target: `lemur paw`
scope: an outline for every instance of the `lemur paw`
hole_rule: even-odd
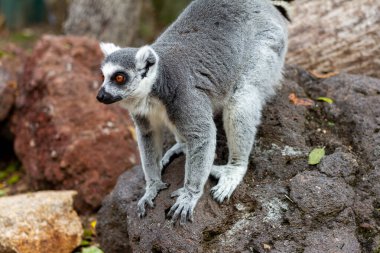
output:
[[[180,225],[185,225],[187,221],[193,222],[193,215],[194,209],[198,201],[202,194],[201,192],[197,193],[190,192],[190,191],[184,188],[182,188],[172,193],[171,197],[178,196],[176,202],[171,208],[168,214],[168,217],[172,217],[171,218],[175,223],[179,217],[180,219]]]
[[[222,171],[219,175],[219,177],[218,184],[211,189],[211,193],[213,198],[219,203],[222,203],[225,199],[229,199],[236,188],[240,183],[244,177],[244,173],[243,173],[237,169],[233,170],[235,171]],[[244,169],[241,170],[244,171]]]
[[[146,215],[146,211],[145,206],[147,205],[152,208],[154,208],[154,200],[160,191],[168,188],[169,186],[168,184],[164,183],[161,181],[156,181],[148,186],[143,197],[140,199],[137,205],[137,213],[140,218],[144,217]]]

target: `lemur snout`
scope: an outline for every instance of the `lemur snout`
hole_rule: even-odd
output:
[[[113,96],[105,91],[104,87],[102,88],[101,88],[97,96],[97,100],[102,103],[107,104],[111,104],[119,101],[123,99],[122,98],[118,96]]]

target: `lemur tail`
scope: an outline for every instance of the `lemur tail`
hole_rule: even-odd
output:
[[[288,21],[291,21],[290,14],[290,3],[294,1],[295,0],[271,0],[273,4],[280,12]]]

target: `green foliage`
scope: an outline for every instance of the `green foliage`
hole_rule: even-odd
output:
[[[16,174],[13,173],[16,173],[19,169],[20,165],[16,162],[13,162],[9,164],[8,165],[5,169],[0,171],[0,181],[2,181],[7,179],[7,184],[9,184],[11,185],[18,182],[20,178],[20,176]]]
[[[2,197],[6,195],[7,191],[5,190],[1,190],[0,188],[0,197]]]
[[[103,251],[97,247],[93,246],[85,248],[82,248],[82,253],[103,253]]]
[[[91,242],[86,240],[82,240],[80,246],[84,247],[92,245],[91,244]]]
[[[325,148],[317,148],[313,150],[312,150],[310,154],[309,155],[308,164],[311,165],[315,165],[319,164],[321,160],[325,155]]]
[[[8,185],[13,185],[17,183],[20,179],[20,175],[16,174],[13,175],[6,181]]]

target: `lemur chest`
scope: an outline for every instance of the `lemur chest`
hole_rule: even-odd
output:
[[[146,116],[150,123],[153,129],[154,128],[160,128],[167,127],[173,134],[177,134],[177,130],[176,127],[169,118],[165,106],[159,101],[154,101],[150,103],[149,109],[146,113]]]

